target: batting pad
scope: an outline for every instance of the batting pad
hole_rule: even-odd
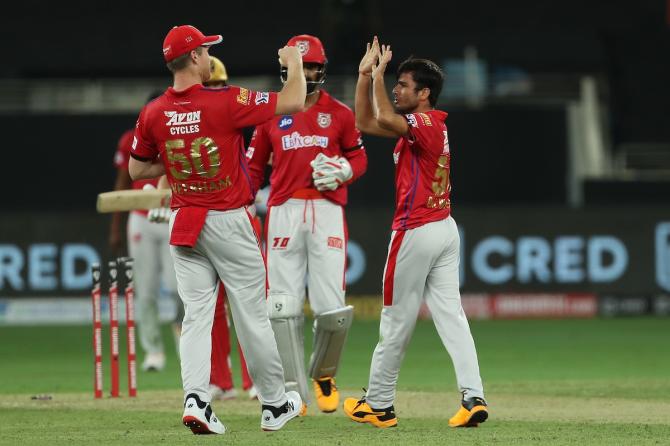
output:
[[[270,294],[268,298],[268,313],[277,344],[284,371],[284,375],[286,391],[297,390],[305,403],[309,403],[309,394],[304,364],[304,318],[302,301],[296,297],[284,294]]]
[[[353,317],[353,306],[349,305],[348,306],[327,312],[320,315],[315,319],[314,326],[314,346],[309,365],[309,375],[314,379],[318,379],[326,377],[333,377],[336,375],[341,355],[346,339],[348,331],[352,323]]]

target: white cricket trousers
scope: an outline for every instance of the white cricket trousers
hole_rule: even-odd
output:
[[[259,398],[264,404],[279,405],[285,401],[283,370],[273,332],[269,321],[266,304],[266,272],[259,244],[252,227],[251,218],[245,208],[226,211],[210,211],[194,248],[171,246],[180,297],[184,303],[185,311],[180,342],[182,376],[184,395],[195,393],[204,401],[211,401],[208,390],[211,367],[211,333],[220,279],[223,282],[238,338],[246,359],[248,369],[259,394]],[[171,214],[170,232],[176,215],[179,211]]]
[[[316,316],[345,306],[345,283],[347,231],[343,207],[324,199],[290,199],[281,205],[270,207],[267,214],[267,237],[266,242],[269,294],[286,294],[298,298],[300,307],[304,304],[306,276],[310,307]]]
[[[137,314],[138,332],[141,346],[145,353],[161,353],[165,350],[160,328],[158,300],[160,295],[161,283],[166,291],[178,306],[182,305],[177,292],[177,286],[173,262],[170,254],[168,225],[149,222],[145,216],[131,211],[129,218],[127,230],[129,253],[134,260],[133,267]]]
[[[386,408],[394,403],[397,382],[401,363],[414,330],[421,304],[425,298],[439,335],[453,362],[458,386],[465,398],[484,397],[475,346],[465,314],[462,308],[459,287],[459,257],[460,239],[454,218],[450,217],[444,220],[433,222],[407,231],[393,231],[384,273],[383,289],[384,299],[380,325],[380,339],[373,354],[366,400],[371,407],[379,409]]]

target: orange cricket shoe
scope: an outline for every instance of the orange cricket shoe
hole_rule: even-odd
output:
[[[344,400],[343,409],[347,416],[354,421],[361,423],[369,423],[376,427],[383,428],[394,427],[399,423],[395,414],[393,405],[385,409],[373,409],[366,403],[365,398],[358,400],[354,398],[348,398]]]
[[[322,412],[331,413],[335,411],[339,404],[339,392],[336,387],[334,378],[326,377],[317,380],[313,380],[314,391],[316,396],[317,405]]]
[[[485,422],[488,417],[487,403],[481,398],[471,398],[467,400],[462,400],[461,407],[453,417],[449,421],[449,427],[477,427],[479,423]]]

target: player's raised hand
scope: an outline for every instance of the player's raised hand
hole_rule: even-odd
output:
[[[297,47],[291,46],[285,46],[278,50],[279,62],[281,66],[287,67],[293,64],[301,64],[302,60],[302,57]]]
[[[378,75],[383,75],[386,69],[388,63],[392,58],[392,53],[390,45],[381,45],[380,55],[379,56],[377,65],[373,69],[371,74],[374,79]]]
[[[368,42],[366,45],[366,51],[359,65],[359,73],[365,75],[371,75],[372,70],[377,62],[379,55],[379,45],[377,36],[374,36],[372,45]]]

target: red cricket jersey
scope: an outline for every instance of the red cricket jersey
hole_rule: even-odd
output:
[[[396,166],[395,182],[396,186],[396,209],[392,226],[392,230],[403,230],[415,228],[430,222],[446,219],[450,214],[450,194],[451,188],[449,180],[450,166],[450,151],[445,121],[447,113],[437,110],[431,110],[424,113],[406,114],[405,118],[409,125],[409,133],[398,140],[393,155]]]
[[[352,166],[353,176],[349,183],[361,176],[367,168],[367,159],[360,132],[355,126],[354,114],[349,107],[335,99],[322,89],[319,98],[308,110],[291,115],[277,116],[256,128],[247,152],[254,191],[258,190],[263,182],[265,169],[269,159],[272,154],[272,171],[270,179],[271,190],[268,202],[269,206],[280,205],[290,198],[294,192],[300,189],[313,188],[312,168],[309,163],[321,152],[329,156],[339,155],[346,157]],[[347,186],[342,184],[337,190],[321,192],[324,197],[340,205],[345,205],[347,201]]]
[[[140,160],[154,160],[160,155],[172,190],[171,207],[175,209],[186,206],[222,210],[238,208],[250,203],[253,199],[251,184],[246,160],[242,128],[259,124],[274,116],[277,100],[277,93],[251,91],[240,87],[209,88],[196,84],[183,91],[177,91],[170,87],[163,95],[146,105],[140,114],[135,131],[131,155]]]
[[[118,169],[123,169],[127,171],[128,167],[132,142],[134,131],[134,129],[130,129],[123,133],[118,142],[114,158],[114,166]],[[151,184],[156,188],[159,178],[154,179],[138,180],[132,181],[132,189],[142,189],[145,184]],[[134,212],[144,215],[148,214],[148,210],[135,210]]]

